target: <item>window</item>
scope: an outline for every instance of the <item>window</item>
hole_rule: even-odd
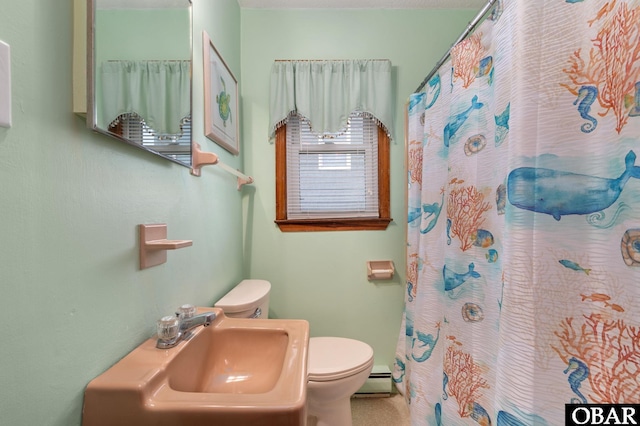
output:
[[[385,230],[391,220],[389,204],[389,138],[371,117],[361,113],[352,113],[347,130],[343,133],[322,138],[313,134],[308,123],[295,115],[290,116],[286,125],[281,126],[276,133],[276,222],[282,231],[370,230]]]

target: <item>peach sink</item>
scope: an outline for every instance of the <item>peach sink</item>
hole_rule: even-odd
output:
[[[83,418],[83,426],[183,425],[196,426],[213,424],[217,426],[260,425],[286,426],[304,425],[306,421],[306,394],[309,324],[302,320],[256,319],[227,318],[219,308],[200,308],[198,312],[215,311],[217,316],[210,326],[196,328],[191,338],[170,349],[157,349],[155,337],[146,341],[105,372],[90,382],[85,391]]]

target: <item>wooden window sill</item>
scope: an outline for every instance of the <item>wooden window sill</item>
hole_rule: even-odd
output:
[[[274,220],[282,232],[304,232],[327,231],[371,230],[385,230],[393,219],[391,218],[338,218],[334,219],[314,219]]]

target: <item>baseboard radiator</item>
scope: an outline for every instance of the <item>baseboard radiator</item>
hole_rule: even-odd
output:
[[[358,398],[365,397],[387,397],[391,396],[392,390],[391,372],[387,366],[374,366],[366,382],[353,396]]]

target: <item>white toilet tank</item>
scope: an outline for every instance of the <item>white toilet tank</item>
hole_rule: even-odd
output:
[[[240,318],[268,318],[269,297],[271,285],[269,281],[256,279],[246,279],[241,282],[215,303],[214,307],[223,309],[225,315],[229,317]]]

